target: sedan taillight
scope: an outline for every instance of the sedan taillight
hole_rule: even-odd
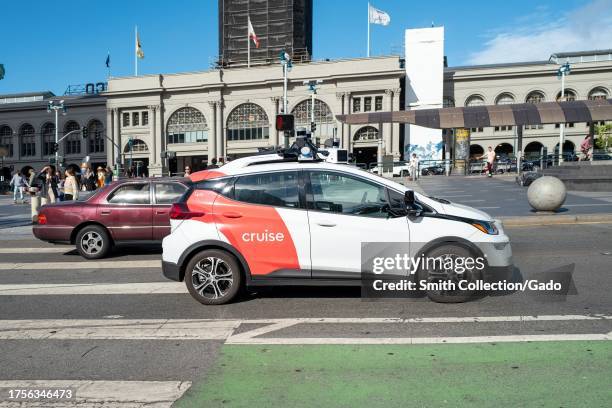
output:
[[[197,217],[201,217],[205,215],[205,212],[195,211],[191,211],[185,203],[173,203],[169,214],[169,218],[172,219],[183,220]]]
[[[45,214],[39,214],[37,218],[37,222],[39,225],[43,225],[47,224],[47,218]]]

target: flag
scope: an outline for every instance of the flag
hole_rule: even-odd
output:
[[[390,22],[391,20],[389,14],[383,11],[369,5],[369,23],[383,25],[383,26],[387,26]]]
[[[3,64],[0,64],[0,80],[4,78],[5,73],[5,69]]]
[[[144,57],[144,53],[142,49],[141,44],[138,33],[136,33],[136,55],[139,59],[143,59]]]
[[[259,48],[260,43],[255,33],[251,22],[250,17],[248,17],[248,34],[249,40],[253,40],[254,43],[256,48]]]
[[[110,68],[110,53],[108,53],[105,63],[106,67],[109,68]]]

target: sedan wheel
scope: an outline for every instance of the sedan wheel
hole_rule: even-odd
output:
[[[95,225],[85,227],[78,232],[76,239],[76,247],[81,256],[88,259],[96,259],[103,258],[108,252],[112,246],[110,238],[107,232],[103,227]]]
[[[185,280],[187,288],[192,296],[201,303],[206,304],[223,304],[230,301],[235,297],[239,290],[241,285],[241,276],[239,267],[233,256],[226,252],[218,250],[206,250],[199,253],[191,259],[186,268]]]

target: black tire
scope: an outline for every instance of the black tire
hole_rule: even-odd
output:
[[[83,227],[77,234],[75,240],[76,248],[81,256],[87,259],[99,259],[105,257],[112,247],[112,241],[106,229],[98,225],[91,225]]]
[[[423,268],[419,270],[417,275],[419,284],[423,280],[430,282],[435,282],[450,281],[455,283],[456,290],[426,290],[425,293],[430,300],[440,303],[458,303],[465,302],[474,297],[476,291],[470,290],[461,290],[457,288],[458,282],[462,280],[470,282],[474,282],[481,279],[481,272],[475,268],[471,270],[467,270],[460,275],[454,271],[448,271],[434,267],[430,270]],[[426,258],[451,257],[476,258],[470,249],[458,244],[447,244],[435,248],[431,250],[426,254]]]
[[[402,170],[400,174],[401,177],[407,177],[409,176],[409,172],[406,170]]]
[[[201,251],[192,257],[185,267],[185,284],[190,294],[199,302],[206,305],[218,305],[225,304],[233,300],[238,294],[242,286],[242,276],[239,265],[234,256],[224,250],[211,249]],[[215,263],[217,269],[212,274]]]

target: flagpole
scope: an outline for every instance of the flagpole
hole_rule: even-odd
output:
[[[138,76],[138,35],[137,26],[135,26],[135,47],[134,56],[135,72],[135,76]]]
[[[108,51],[107,58],[107,59],[109,62],[107,65],[107,78],[110,78],[111,74],[110,65],[110,51]]]
[[[248,16],[247,19],[247,68],[250,68],[250,37],[249,27],[250,21],[250,16]]]
[[[370,57],[370,3],[368,2],[367,8],[368,6],[367,15],[367,57]]]

